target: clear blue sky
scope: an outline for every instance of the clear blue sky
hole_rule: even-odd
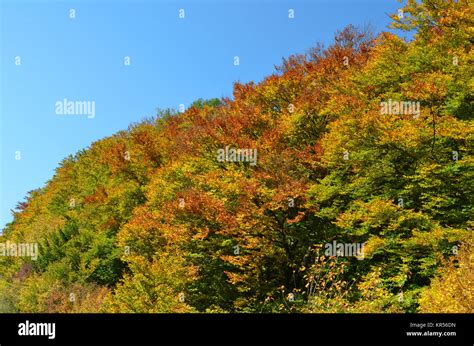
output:
[[[188,105],[198,98],[231,96],[233,82],[259,81],[274,71],[274,65],[280,64],[283,57],[304,52],[318,42],[330,44],[336,31],[350,24],[358,25],[371,24],[375,31],[383,30],[389,22],[388,13],[395,13],[400,4],[394,0],[352,0],[252,1],[248,0],[140,1],[57,1],[0,0],[0,197],[0,228],[12,219],[10,211],[29,191],[42,186],[51,178],[58,163],[65,157],[87,146],[92,142],[126,128],[129,124],[155,114],[156,108],[178,108],[179,104]],[[55,102],[63,99],[96,101],[96,115],[92,120],[85,116],[60,116],[55,113]],[[69,9],[76,9],[76,19],[69,19]],[[124,56],[131,57],[131,66],[124,66]],[[288,19],[289,8],[295,10],[295,19]],[[240,56],[240,66],[234,66],[233,56]],[[185,9],[185,19],[179,19],[179,9]],[[21,151],[21,160],[15,160],[16,151]],[[21,66],[14,64],[17,56],[21,57]]]

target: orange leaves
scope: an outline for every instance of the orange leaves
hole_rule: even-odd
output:
[[[137,160],[141,161],[146,160],[150,166],[155,167],[160,163],[163,155],[164,146],[160,137],[161,137],[156,126],[149,124],[142,124],[135,127],[131,130],[132,147],[129,150],[131,157],[135,156]]]
[[[132,125],[127,130],[96,142],[91,147],[64,161],[46,188],[33,193],[26,203],[20,205],[8,239],[40,240],[71,220],[78,224],[78,237],[69,243],[64,262],[88,263],[78,271],[97,269],[118,274],[106,284],[115,285],[121,274],[123,280],[108,297],[108,311],[147,312],[180,312],[218,308],[231,311],[284,310],[288,292],[298,295],[294,307],[308,304],[308,311],[382,311],[393,302],[393,284],[410,286],[413,298],[430,278],[446,243],[458,241],[470,212],[470,142],[473,136],[471,117],[470,43],[465,1],[408,1],[399,28],[422,27],[410,42],[391,33],[382,33],[374,40],[369,32],[349,26],[337,35],[334,44],[324,51],[320,46],[309,53],[291,56],[276,73],[258,83],[234,84],[233,99],[196,101],[186,111],[161,113],[164,117]],[[336,239],[340,241],[365,241],[369,264],[355,265],[348,259],[321,256],[310,250]],[[227,147],[257,150],[256,166],[244,160],[219,160],[217,152]],[[47,305],[60,310],[64,292],[53,285]],[[95,234],[100,239],[86,259],[75,240],[83,239],[86,248]],[[105,291],[92,289],[90,310],[100,303]],[[413,112],[399,111],[401,105],[421,106]],[[406,273],[416,273],[419,279],[405,278]],[[111,261],[99,269],[99,263],[105,258]],[[416,298],[411,303],[410,311],[416,310]],[[440,297],[438,283],[432,293]],[[41,278],[45,291],[50,283]],[[439,149],[438,158],[428,153]],[[392,113],[392,100],[398,105]],[[356,279],[359,285],[348,286]],[[120,272],[126,264],[127,274]],[[390,111],[381,110],[388,104]]]
[[[174,209],[178,215],[182,213],[183,214],[191,217],[191,218],[195,217],[203,219],[210,223],[215,224],[221,223],[225,225],[231,225],[234,221],[232,215],[226,211],[224,204],[221,200],[215,198],[211,195],[191,189],[179,193],[179,198],[183,198],[184,202],[184,207],[177,207],[181,210]]]
[[[127,169],[128,163],[125,156],[127,151],[127,147],[125,141],[120,139],[116,137],[112,137],[102,141],[104,142],[99,142],[94,145],[93,149],[98,155],[97,161],[102,164],[108,167],[112,174],[117,174]]]
[[[449,85],[452,80],[452,75],[444,74],[440,71],[435,71],[437,72],[425,73],[416,75],[412,75],[412,78],[410,82],[405,84],[405,93],[407,98],[420,101],[438,101],[444,98],[447,93]]]
[[[287,221],[288,224],[296,223],[301,221],[304,217],[305,216],[305,212],[303,212],[299,211],[296,217]]]
[[[104,187],[102,186],[100,186],[93,194],[85,197],[83,201],[85,204],[100,203],[104,203],[107,197],[107,193]]]
[[[117,236],[120,248],[124,250],[122,258],[126,259],[129,254],[147,257],[152,257],[155,252],[163,249],[163,248],[167,243],[165,236],[165,227],[158,216],[144,207],[136,209],[133,217],[128,223],[123,226]]]
[[[253,96],[255,93],[255,84],[252,82],[246,84],[242,84],[238,82],[234,83],[234,85],[233,94],[235,102],[235,103],[239,103],[239,101],[242,101],[248,98]]]

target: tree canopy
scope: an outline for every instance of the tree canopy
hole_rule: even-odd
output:
[[[0,255],[0,311],[30,312],[473,312],[473,266],[472,247],[474,164],[472,153],[473,126],[473,14],[467,0],[409,0],[399,14],[394,14],[392,28],[414,33],[410,41],[388,31],[376,34],[350,26],[337,33],[333,44],[326,48],[319,46],[284,60],[274,73],[259,83],[235,84],[232,98],[198,100],[183,112],[160,111],[155,118],[138,123],[63,160],[45,187],[32,191],[14,213],[14,219],[4,230],[0,243],[39,243],[38,259]],[[217,159],[218,149],[256,150],[256,166],[228,155],[223,163]],[[324,252],[329,244],[363,244],[363,257]]]

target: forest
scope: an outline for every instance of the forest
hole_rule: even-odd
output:
[[[474,313],[474,272],[473,203],[474,189],[473,126],[474,14],[468,0],[409,0],[391,18],[391,26],[379,34],[350,25],[337,32],[330,47],[319,45],[284,59],[271,75],[257,83],[234,83],[232,96],[207,100],[199,99],[182,112],[171,109],[158,110],[156,116],[130,125],[128,129],[99,140],[59,163],[52,178],[42,187],[30,192],[13,212],[14,218],[0,234],[0,244],[34,244],[38,249],[37,256],[14,256],[4,245],[0,254],[0,312],[128,313]]]

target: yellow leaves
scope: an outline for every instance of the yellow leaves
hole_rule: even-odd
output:
[[[218,257],[225,262],[243,268],[249,264],[252,260],[249,256],[241,255],[222,255]],[[242,278],[242,276],[238,274],[235,274],[241,278]],[[231,275],[230,276],[230,271],[228,277],[235,277]]]
[[[134,242],[139,240],[137,239],[145,239],[156,236],[155,232],[160,225],[160,222],[154,217],[153,213],[148,210],[144,207],[136,209],[134,217],[121,229],[118,235],[119,244],[123,246],[127,245],[128,242]]]
[[[240,283],[244,282],[244,278],[242,276],[232,272],[228,271],[224,271],[225,275],[228,277],[228,281],[233,285],[237,285]],[[250,289],[249,287],[248,290]]]
[[[379,35],[376,39],[374,48],[371,50],[369,58],[366,65],[362,69],[362,76],[369,76],[373,84],[377,85],[386,82],[386,81],[400,75],[402,70],[402,65],[398,62],[403,59],[408,46],[406,42],[402,39],[393,34],[386,32]]]
[[[474,313],[474,262],[473,241],[472,234],[469,234],[466,239],[461,245],[459,252],[451,257],[449,261],[445,261],[439,272],[439,275],[432,280],[430,286],[423,290],[420,299],[420,311],[424,313]]]
[[[355,201],[354,203],[355,207],[353,211],[349,211],[341,214],[337,217],[335,224],[343,229],[351,229],[356,223],[360,223],[364,226],[368,226],[374,228],[379,227],[389,222],[396,215],[397,207],[394,206],[392,202],[379,199],[374,200],[366,203],[361,201]]]
[[[468,11],[462,2],[435,1],[438,9],[426,9],[426,3],[409,0],[405,8],[406,20],[399,20],[399,27],[425,27],[411,42],[390,33],[380,34],[372,49],[366,37],[348,28],[331,48],[309,60],[301,56],[288,60],[281,75],[272,75],[259,84],[234,84],[234,100],[226,100],[223,108],[198,103],[183,113],[174,115],[156,124],[145,123],[98,142],[76,159],[67,161],[47,188],[34,196],[17,216],[10,239],[37,240],[64,226],[66,217],[80,223],[79,237],[85,237],[83,230],[109,235],[106,244],[118,244],[103,257],[116,259],[117,251],[130,270],[107,300],[111,312],[181,312],[194,310],[186,303],[176,298],[190,285],[197,301],[215,300],[220,304],[248,311],[262,303],[263,297],[289,291],[280,284],[292,281],[307,293],[310,311],[338,312],[343,311],[375,312],[394,311],[392,287],[400,288],[407,283],[412,269],[419,275],[405,286],[418,287],[424,284],[449,243],[454,243],[470,231],[461,228],[469,211],[465,174],[471,161],[469,147],[474,131],[471,121],[464,121],[470,114],[457,114],[471,110],[469,100],[473,86],[470,47],[466,40]],[[309,244],[323,244],[337,236],[342,241],[363,241],[368,262],[360,266],[355,258],[325,257],[315,251],[305,256]],[[216,150],[227,145],[258,149],[257,167],[216,162]],[[48,288],[54,291],[53,299],[62,299],[63,292],[53,283],[32,280],[27,283],[30,292],[22,292],[21,305],[26,310],[36,308]],[[399,102],[421,102],[419,118],[402,112],[383,114],[380,105],[389,99]],[[103,259],[88,255],[78,270],[84,276],[99,268]],[[433,114],[436,122],[436,146],[441,149],[438,161],[428,153],[433,136]],[[441,302],[443,289],[451,289],[434,283],[425,303],[433,296]],[[79,193],[76,209],[63,208],[70,196]],[[450,285],[455,286],[456,269],[445,275]],[[356,302],[347,300],[349,293],[362,293],[362,299]],[[69,245],[74,249],[72,258],[82,260],[73,239]],[[352,49],[354,38],[364,41],[359,51]],[[459,151],[459,161],[451,162],[451,150]],[[395,204],[399,194],[405,199],[405,206]],[[357,279],[359,292],[347,280]],[[466,264],[462,262],[459,269],[465,275]],[[233,244],[237,244],[239,251],[230,252]],[[360,280],[361,270],[370,272]],[[10,268],[0,274],[16,272]],[[452,310],[463,308],[455,303]]]
[[[410,243],[414,245],[421,246],[426,246],[436,248],[442,239],[443,239],[449,242],[453,242],[463,237],[470,232],[466,230],[451,228],[446,228],[439,226],[435,226],[428,231],[430,232],[422,231],[416,229],[412,231],[412,236],[410,239]]]
[[[175,248],[165,253],[155,256],[151,262],[138,256],[130,265],[132,275],[126,275],[122,283],[117,286],[112,297],[110,297],[106,307],[108,311],[119,312],[191,312],[195,310],[187,304],[186,295],[184,291],[185,287],[198,278],[197,268],[186,263],[183,251]]]
[[[469,140],[474,139],[474,121],[472,120],[467,122],[459,120],[452,116],[444,116],[437,119],[437,134],[441,137],[450,138],[458,141]]]
[[[383,145],[389,143],[396,143],[397,146],[407,149],[413,149],[418,147],[427,139],[422,135],[429,135],[429,130],[433,131],[426,125],[426,119],[420,118],[419,120],[409,119],[398,120],[395,126],[395,118],[391,128],[384,131],[378,139],[378,144]],[[423,133],[423,126],[425,129],[425,133]]]
[[[369,258],[376,252],[382,249],[383,249],[386,244],[386,240],[378,236],[371,236],[368,241],[364,243],[364,256]]]
[[[29,242],[36,242],[40,241],[46,237],[56,232],[64,227],[66,223],[66,219],[58,216],[47,213],[41,213],[31,220],[31,222],[27,225],[23,225],[17,229],[21,229],[21,232],[16,233],[12,236],[11,241],[15,241],[19,240]]]
[[[449,84],[452,82],[453,76],[442,72],[438,70],[433,72],[413,75],[411,83],[406,83],[404,93],[408,99],[411,99],[419,101],[430,101],[442,99],[446,96]]]
[[[358,288],[360,289],[362,294],[366,299],[370,299],[379,298],[379,296],[386,296],[387,294],[383,290],[382,280],[381,275],[381,268],[376,268],[372,271],[364,276],[363,280],[358,284]]]
[[[469,5],[469,0],[463,0],[456,2],[451,2],[451,6],[440,10],[439,17],[439,24],[444,27],[451,28],[455,26],[462,26],[469,25],[472,21],[473,14],[472,4]]]
[[[416,227],[425,227],[431,224],[431,220],[429,216],[419,211],[415,211],[408,209],[400,210],[387,227],[387,230],[391,231],[402,230],[408,227],[410,228],[415,227],[414,230],[416,230]]]
[[[58,313],[95,313],[102,312],[102,304],[110,291],[107,287],[103,287],[93,283],[80,284],[80,283],[67,284],[51,278],[47,278],[34,275],[26,280],[23,286],[16,292],[18,301],[18,306],[22,311],[27,312]]]

